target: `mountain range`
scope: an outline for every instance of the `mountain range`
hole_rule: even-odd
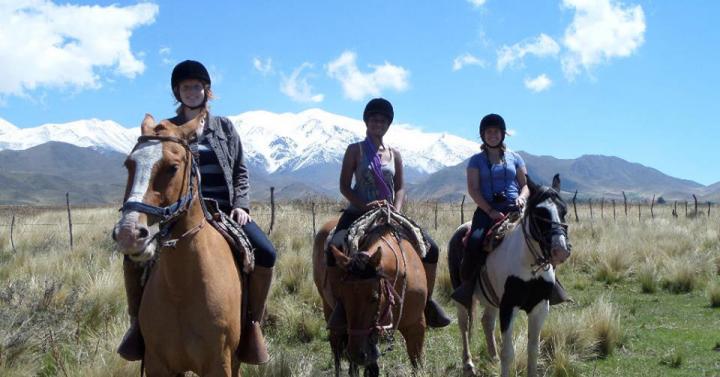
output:
[[[126,177],[122,162],[139,135],[139,128],[126,128],[113,121],[92,119],[60,124],[48,124],[32,128],[19,128],[0,118],[0,204],[58,204],[64,202],[65,192],[70,192],[73,202],[89,204],[118,203],[121,199]],[[253,200],[265,200],[269,195],[269,187],[274,185],[278,199],[301,199],[314,196],[339,198],[337,185],[341,162],[347,145],[365,137],[363,121],[334,114],[318,109],[310,109],[299,113],[273,113],[265,111],[252,111],[229,117],[240,135],[251,176]],[[580,197],[622,197],[623,190],[630,198],[643,199],[655,195],[670,199],[686,200],[692,193],[704,200],[717,201],[720,197],[720,182],[707,187],[692,181],[670,177],[655,169],[609,156],[587,155],[574,159],[560,159],[520,152],[527,164],[532,178],[545,184],[558,171],[563,179],[563,189],[570,192],[578,191]],[[456,201],[466,192],[465,167],[470,156],[479,151],[479,144],[447,133],[428,133],[404,124],[393,124],[385,139],[388,144],[400,150],[404,161],[409,198]]]

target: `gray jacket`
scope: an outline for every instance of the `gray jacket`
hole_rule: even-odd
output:
[[[249,214],[249,173],[244,161],[242,145],[239,137],[232,123],[228,118],[208,115],[209,120],[206,124],[206,136],[212,149],[217,157],[225,177],[229,193],[229,199],[233,208],[244,208]],[[168,120],[177,125],[183,125],[186,121],[183,115],[179,115]]]

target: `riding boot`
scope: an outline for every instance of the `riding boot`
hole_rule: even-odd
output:
[[[573,302],[556,276],[555,279],[555,283],[553,287],[549,301],[549,305],[555,305],[570,301]]]
[[[440,305],[435,302],[432,298],[435,283],[437,263],[423,263],[425,270],[427,285],[427,297],[426,304],[424,311],[427,327],[438,328],[444,327],[450,324],[451,320],[445,313]]]
[[[478,276],[478,272],[484,264],[487,256],[483,250],[479,250],[475,252],[467,252],[467,249],[462,260],[460,272],[461,281],[461,285],[456,288],[452,294],[451,298],[464,306],[467,310],[471,310],[476,281]]]
[[[141,280],[144,268],[140,265],[130,260],[126,257],[123,262],[123,269],[128,308],[128,313],[130,317],[130,327],[126,332],[117,350],[118,354],[123,358],[129,361],[137,361],[142,359],[144,355],[144,341],[140,329],[138,318],[139,309],[143,291]]]
[[[262,267],[256,265],[253,271],[249,276],[249,286],[246,291],[249,295],[248,302],[248,312],[246,318],[246,322],[242,330],[240,344],[236,353],[241,362],[251,364],[257,365],[266,363],[269,359],[267,348],[260,326],[265,310],[266,301],[269,291],[272,278],[273,268]]]

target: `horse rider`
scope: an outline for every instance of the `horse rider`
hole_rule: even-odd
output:
[[[453,299],[469,308],[471,304],[474,286],[479,270],[485,263],[487,255],[482,246],[485,234],[493,224],[504,219],[509,212],[522,210],[529,196],[529,189],[527,185],[527,169],[523,159],[519,154],[508,149],[504,141],[507,131],[504,119],[499,114],[487,114],[480,122],[479,132],[482,141],[481,152],[472,156],[467,167],[467,185],[469,194],[477,206],[471,223],[470,236],[465,247],[460,269],[461,285],[452,295]],[[565,291],[557,292],[563,297],[561,302],[566,300]],[[556,283],[556,289],[562,289]]]
[[[393,206],[399,212],[402,208],[405,194],[402,159],[398,150],[388,145],[382,140],[394,118],[394,111],[390,102],[382,98],[375,98],[368,102],[363,113],[363,118],[366,128],[366,137],[363,141],[351,144],[347,147],[343,160],[339,184],[342,195],[349,201],[349,205],[342,213],[336,227],[335,234],[343,234],[355,220],[371,209],[380,201],[385,201]],[[430,247],[423,261],[426,277],[428,293],[424,311],[428,327],[443,327],[449,324],[450,320],[439,305],[431,298],[434,287],[439,250],[435,242],[423,231],[426,240],[430,243]],[[327,251],[328,282],[339,281],[343,271],[337,266],[333,254]],[[353,175],[355,179],[355,186],[351,187]]]
[[[208,103],[213,97],[210,74],[200,61],[186,60],[174,66],[171,77],[171,90],[178,104],[175,117],[168,119],[174,124],[180,126],[193,119],[203,111],[207,111],[205,122],[198,131],[197,145],[198,153],[197,161],[201,178],[201,197],[216,200],[220,210],[226,213],[241,226],[254,248],[255,267],[249,278],[249,287],[245,287],[249,300],[245,326],[241,333],[241,345],[236,353],[242,363],[261,364],[267,362],[269,357],[260,325],[264,312],[276,258],[276,249],[250,216],[249,181],[248,170],[244,161],[241,141],[231,121],[225,117],[210,116]],[[140,360],[144,353],[144,345],[137,318],[143,290],[140,282],[144,267],[133,262],[126,255],[123,265],[126,291],[131,325],[127,331],[117,352],[126,360]]]

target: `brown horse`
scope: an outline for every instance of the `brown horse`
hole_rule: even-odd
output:
[[[361,251],[349,257],[332,245],[331,249],[338,265],[345,275],[340,281],[329,281],[333,278],[327,274],[325,243],[330,232],[336,224],[336,219],[325,224],[315,237],[313,257],[313,274],[315,283],[323,301],[325,318],[330,328],[330,340],[335,360],[335,376],[340,374],[340,357],[343,353],[349,358],[351,375],[357,375],[356,365],[365,366],[371,375],[378,375],[377,360],[380,355],[378,343],[381,334],[399,330],[405,340],[407,353],[414,368],[421,364],[425,332],[424,310],[427,293],[425,273],[421,259],[412,243],[396,237],[391,227],[385,225],[373,230],[372,235],[361,246]],[[340,321],[341,325],[328,323],[337,304],[342,305],[344,316]]]
[[[214,228],[206,223],[198,193],[198,179],[188,143],[204,119],[204,113],[195,119],[179,127],[164,120],[156,126],[153,117],[147,114],[141,126],[142,135],[125,162],[128,172],[128,177],[122,215],[113,232],[121,251],[135,261],[147,261],[158,257],[145,286],[139,313],[139,321],[145,344],[144,362],[148,376],[175,376],[185,371],[192,371],[202,376],[239,376],[239,360],[233,355],[241,336],[240,315],[242,292],[238,270],[228,244]]]

